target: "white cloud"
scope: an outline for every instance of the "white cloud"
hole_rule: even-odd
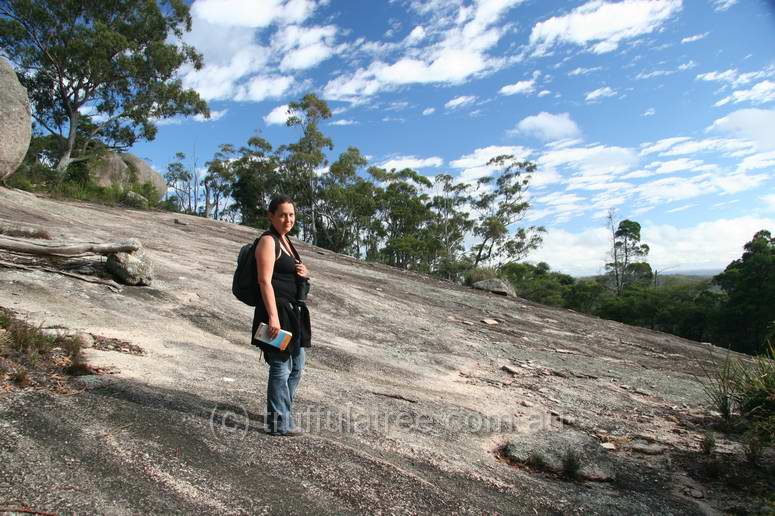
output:
[[[435,108],[431,107],[430,107],[423,110],[422,113],[423,116],[427,116],[432,114],[435,112]]]
[[[445,103],[445,108],[450,109],[456,109],[471,104],[477,100],[477,96],[458,96]]]
[[[533,27],[530,37],[530,44],[536,55],[546,54],[555,46],[562,43],[567,43],[585,47],[596,53],[603,53],[616,50],[621,42],[658,30],[673,16],[682,9],[682,0],[626,0],[619,2],[609,2],[601,0],[592,0],[563,16],[556,16],[538,23]]]
[[[310,15],[317,3],[305,0],[292,0],[288,1],[270,0],[260,6],[251,0],[197,0],[192,6],[192,30],[183,35],[183,42],[193,46],[203,54],[205,66],[199,71],[188,65],[180,70],[184,87],[195,89],[206,100],[236,100],[259,101],[280,96],[287,92],[295,79],[276,74],[273,63],[286,57],[301,68],[310,62],[310,56],[303,52],[294,54],[300,47],[290,47],[286,49],[265,47],[258,44],[258,31],[274,23],[300,22]]]
[[[312,14],[316,6],[316,2],[309,0],[265,0],[259,3],[254,0],[196,0],[190,9],[194,16],[204,19],[211,23],[232,27],[244,27],[259,28],[266,27],[275,22],[284,23],[298,23],[303,21]]]
[[[264,122],[268,125],[285,125],[290,115],[288,111],[289,107],[286,103],[285,105],[280,105],[276,107],[269,113],[263,117]]]
[[[565,147],[557,149],[552,149],[544,153],[538,158],[539,167],[552,169],[567,168],[579,175],[598,178],[602,175],[613,175],[625,173],[638,163],[638,157],[631,149],[613,146],[596,145],[587,147]]]
[[[580,136],[580,131],[577,125],[571,118],[569,113],[552,114],[546,112],[542,112],[536,115],[529,116],[520,121],[513,131],[520,133],[534,136],[545,141],[554,141],[569,138],[574,138]]]
[[[656,113],[656,111],[653,107],[648,109],[640,116],[647,117],[654,116]]]
[[[680,65],[679,65],[678,69],[681,71],[685,71],[696,67],[697,66],[695,62],[693,60],[689,60],[689,61]]]
[[[767,110],[763,109],[752,108],[735,111],[724,117],[715,120],[708,130],[716,131],[751,140],[755,142],[762,149],[775,149],[775,109]]]
[[[357,121],[349,119],[340,119],[332,122],[331,121],[329,125],[336,126],[344,126],[357,125],[358,123]]]
[[[746,172],[752,170],[771,168],[775,169],[775,151],[768,151],[770,152],[765,152],[754,154],[745,158],[738,164],[737,171],[740,172]]]
[[[544,97],[551,94],[551,91],[547,90],[543,90],[538,93],[538,97]]]
[[[593,102],[601,98],[610,97],[616,95],[616,91],[609,87],[605,86],[592,91],[586,93],[585,100],[588,102]]]
[[[672,225],[644,225],[642,232],[643,239],[650,247],[649,260],[654,268],[659,269],[674,267],[685,270],[698,269],[723,269],[732,261],[739,258],[743,252],[743,247],[759,229],[773,228],[775,219],[749,217],[744,217],[706,221],[691,227],[679,228]]]
[[[701,40],[705,38],[709,35],[709,31],[704,33],[695,35],[683,38],[681,41],[682,45],[683,44],[694,42]]]
[[[761,198],[759,199],[763,201],[765,205],[767,210],[775,212],[775,194],[769,194],[759,197]]]
[[[417,26],[410,32],[405,41],[406,46],[412,46],[417,44],[421,41],[426,37],[426,32],[422,26]]]
[[[294,78],[287,76],[269,76],[265,77],[257,76],[238,88],[234,96],[234,100],[241,101],[251,101],[258,102],[272,98],[277,98],[283,95],[290,89],[294,82]]]
[[[444,163],[442,158],[435,156],[427,158],[420,158],[413,156],[398,156],[382,163],[378,166],[387,170],[393,169],[400,170],[407,168],[414,169],[414,170],[433,167],[434,168],[441,167]]]
[[[756,144],[750,141],[737,139],[726,139],[712,138],[696,140],[689,137],[673,137],[660,140],[655,143],[646,143],[641,145],[640,155],[644,156],[657,153],[662,156],[677,156],[707,152],[716,152],[728,157],[739,157],[751,154],[756,151]]]
[[[711,194],[734,194],[749,190],[757,187],[767,180],[768,176],[763,174],[732,173],[734,174],[702,174],[689,177],[668,177],[641,184],[636,188],[636,192],[647,204],[652,205],[661,203],[685,200]]]
[[[640,72],[636,77],[636,79],[648,79],[652,78],[672,75],[677,72],[670,70],[655,70],[650,72]]]
[[[602,67],[594,67],[588,68],[578,67],[568,73],[569,76],[577,76],[586,75],[593,72],[597,71],[602,70]]]
[[[280,64],[280,70],[303,70],[313,67],[332,56],[335,52],[334,43],[337,28],[332,25],[324,26],[304,27],[293,25],[284,28],[276,33],[272,44],[274,52],[284,55]]]
[[[713,4],[716,11],[725,11],[733,6],[737,4],[738,0],[711,0]]]
[[[663,162],[653,162],[645,167],[649,169],[653,169],[654,174],[665,174],[683,171],[692,171],[705,164],[702,160],[693,160],[685,158],[680,158],[674,160]]]
[[[510,84],[502,87],[499,91],[500,94],[508,96],[518,94],[528,94],[532,93],[535,89],[535,80],[525,80],[523,81],[519,81],[513,84]]]
[[[765,80],[755,85],[750,89],[746,90],[736,90],[730,95],[716,102],[715,106],[718,107],[731,103],[749,102],[756,104],[760,104],[775,101],[775,82],[767,80]]]
[[[408,49],[404,55],[392,63],[376,60],[350,74],[344,74],[328,82],[324,88],[324,97],[328,99],[352,101],[375,94],[381,91],[394,89],[402,85],[432,83],[459,84],[473,77],[493,71],[504,65],[506,60],[488,55],[488,51],[497,44],[508,27],[497,24],[507,11],[525,0],[482,0],[470,7],[461,6],[455,19],[442,15],[438,20],[437,32],[444,35],[441,39],[435,39],[426,47]],[[446,13],[449,7],[429,7],[420,9],[423,13],[440,10]]]
[[[228,111],[228,109],[224,109],[222,110],[215,110],[211,111],[209,119],[200,114],[195,115],[191,118],[197,122],[211,122],[216,121],[222,118]]]
[[[642,241],[651,246],[648,260],[654,269],[661,270],[669,268],[673,271],[712,269],[722,270],[732,261],[739,258],[743,252],[743,247],[757,231],[766,228],[775,228],[775,218],[740,217],[736,218],[713,220],[682,228],[667,224],[654,224],[642,221]],[[603,273],[609,245],[609,233],[602,226],[589,228],[579,232],[571,232],[560,229],[550,229],[545,236],[543,245],[529,256],[532,262],[545,261],[555,270],[579,276]],[[647,212],[652,208],[646,207],[622,215],[637,216]]]
[[[522,146],[487,146],[489,147],[478,148],[472,153],[464,155],[457,159],[450,162],[450,166],[457,169],[462,169],[457,179],[461,182],[472,182],[479,178],[491,175],[496,169],[495,167],[486,165],[492,158],[503,155],[511,155],[517,160],[522,161],[527,159],[533,151]]]
[[[750,72],[741,73],[736,69],[728,69],[724,71],[713,71],[696,75],[696,80],[700,80],[710,82],[721,82],[728,86],[739,87],[743,86],[757,80],[763,79],[769,77],[775,76],[775,66],[770,66],[764,69]]]
[[[549,264],[553,270],[579,276],[598,274],[604,271],[609,235],[607,230],[602,226],[597,228],[590,228],[580,232],[574,233],[561,229],[551,229],[544,235],[543,244],[539,249],[531,253],[530,260],[537,262],[543,261]]]

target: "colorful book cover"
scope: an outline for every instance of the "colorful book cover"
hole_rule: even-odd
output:
[[[255,339],[268,344],[281,350],[284,351],[292,339],[292,333],[281,329],[276,337],[272,339],[269,333],[269,327],[264,323],[260,323],[255,335]]]

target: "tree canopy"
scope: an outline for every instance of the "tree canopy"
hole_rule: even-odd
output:
[[[723,339],[735,349],[754,354],[765,350],[768,328],[775,320],[775,239],[768,230],[761,230],[754,235],[751,241],[745,244],[742,256],[729,264],[723,272],[714,278],[714,282],[723,289],[727,296],[720,315]]]
[[[209,114],[207,104],[195,91],[184,88],[175,73],[183,66],[202,67],[202,58],[192,46],[170,40],[191,29],[189,6],[182,0],[137,1],[133,0],[0,0],[0,43],[6,56],[14,63],[21,82],[27,89],[32,104],[36,130],[55,136],[53,154],[58,172],[63,172],[71,162],[88,159],[96,151],[106,148],[124,151],[140,139],[152,140],[156,134],[155,121],[177,115]]]

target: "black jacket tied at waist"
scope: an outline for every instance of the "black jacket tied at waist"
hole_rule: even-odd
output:
[[[311,327],[309,311],[305,302],[292,298],[278,297],[277,301],[278,317],[282,328],[292,332],[293,336],[288,348],[290,350],[295,349],[296,346],[307,347],[311,346]]]

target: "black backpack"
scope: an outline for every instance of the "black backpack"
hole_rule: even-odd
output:
[[[237,267],[234,273],[232,287],[232,292],[235,297],[242,302],[250,306],[256,306],[260,297],[260,291],[257,279],[257,264],[255,256],[258,240],[257,238],[253,243],[244,245],[240,250],[237,260]]]
[[[258,240],[267,234],[271,234],[275,242],[275,246],[277,255],[274,259],[278,259],[281,254],[279,240],[271,231],[266,231],[257,239],[253,243],[244,245],[240,250],[237,260],[237,267],[234,273],[232,287],[232,293],[239,300],[247,305],[255,307],[260,300],[260,289],[258,285],[257,270],[257,264],[255,256]],[[299,279],[300,284],[297,287],[297,298],[303,300],[307,297],[310,288],[308,279],[303,280]],[[298,256],[294,248],[292,248],[294,255]]]

